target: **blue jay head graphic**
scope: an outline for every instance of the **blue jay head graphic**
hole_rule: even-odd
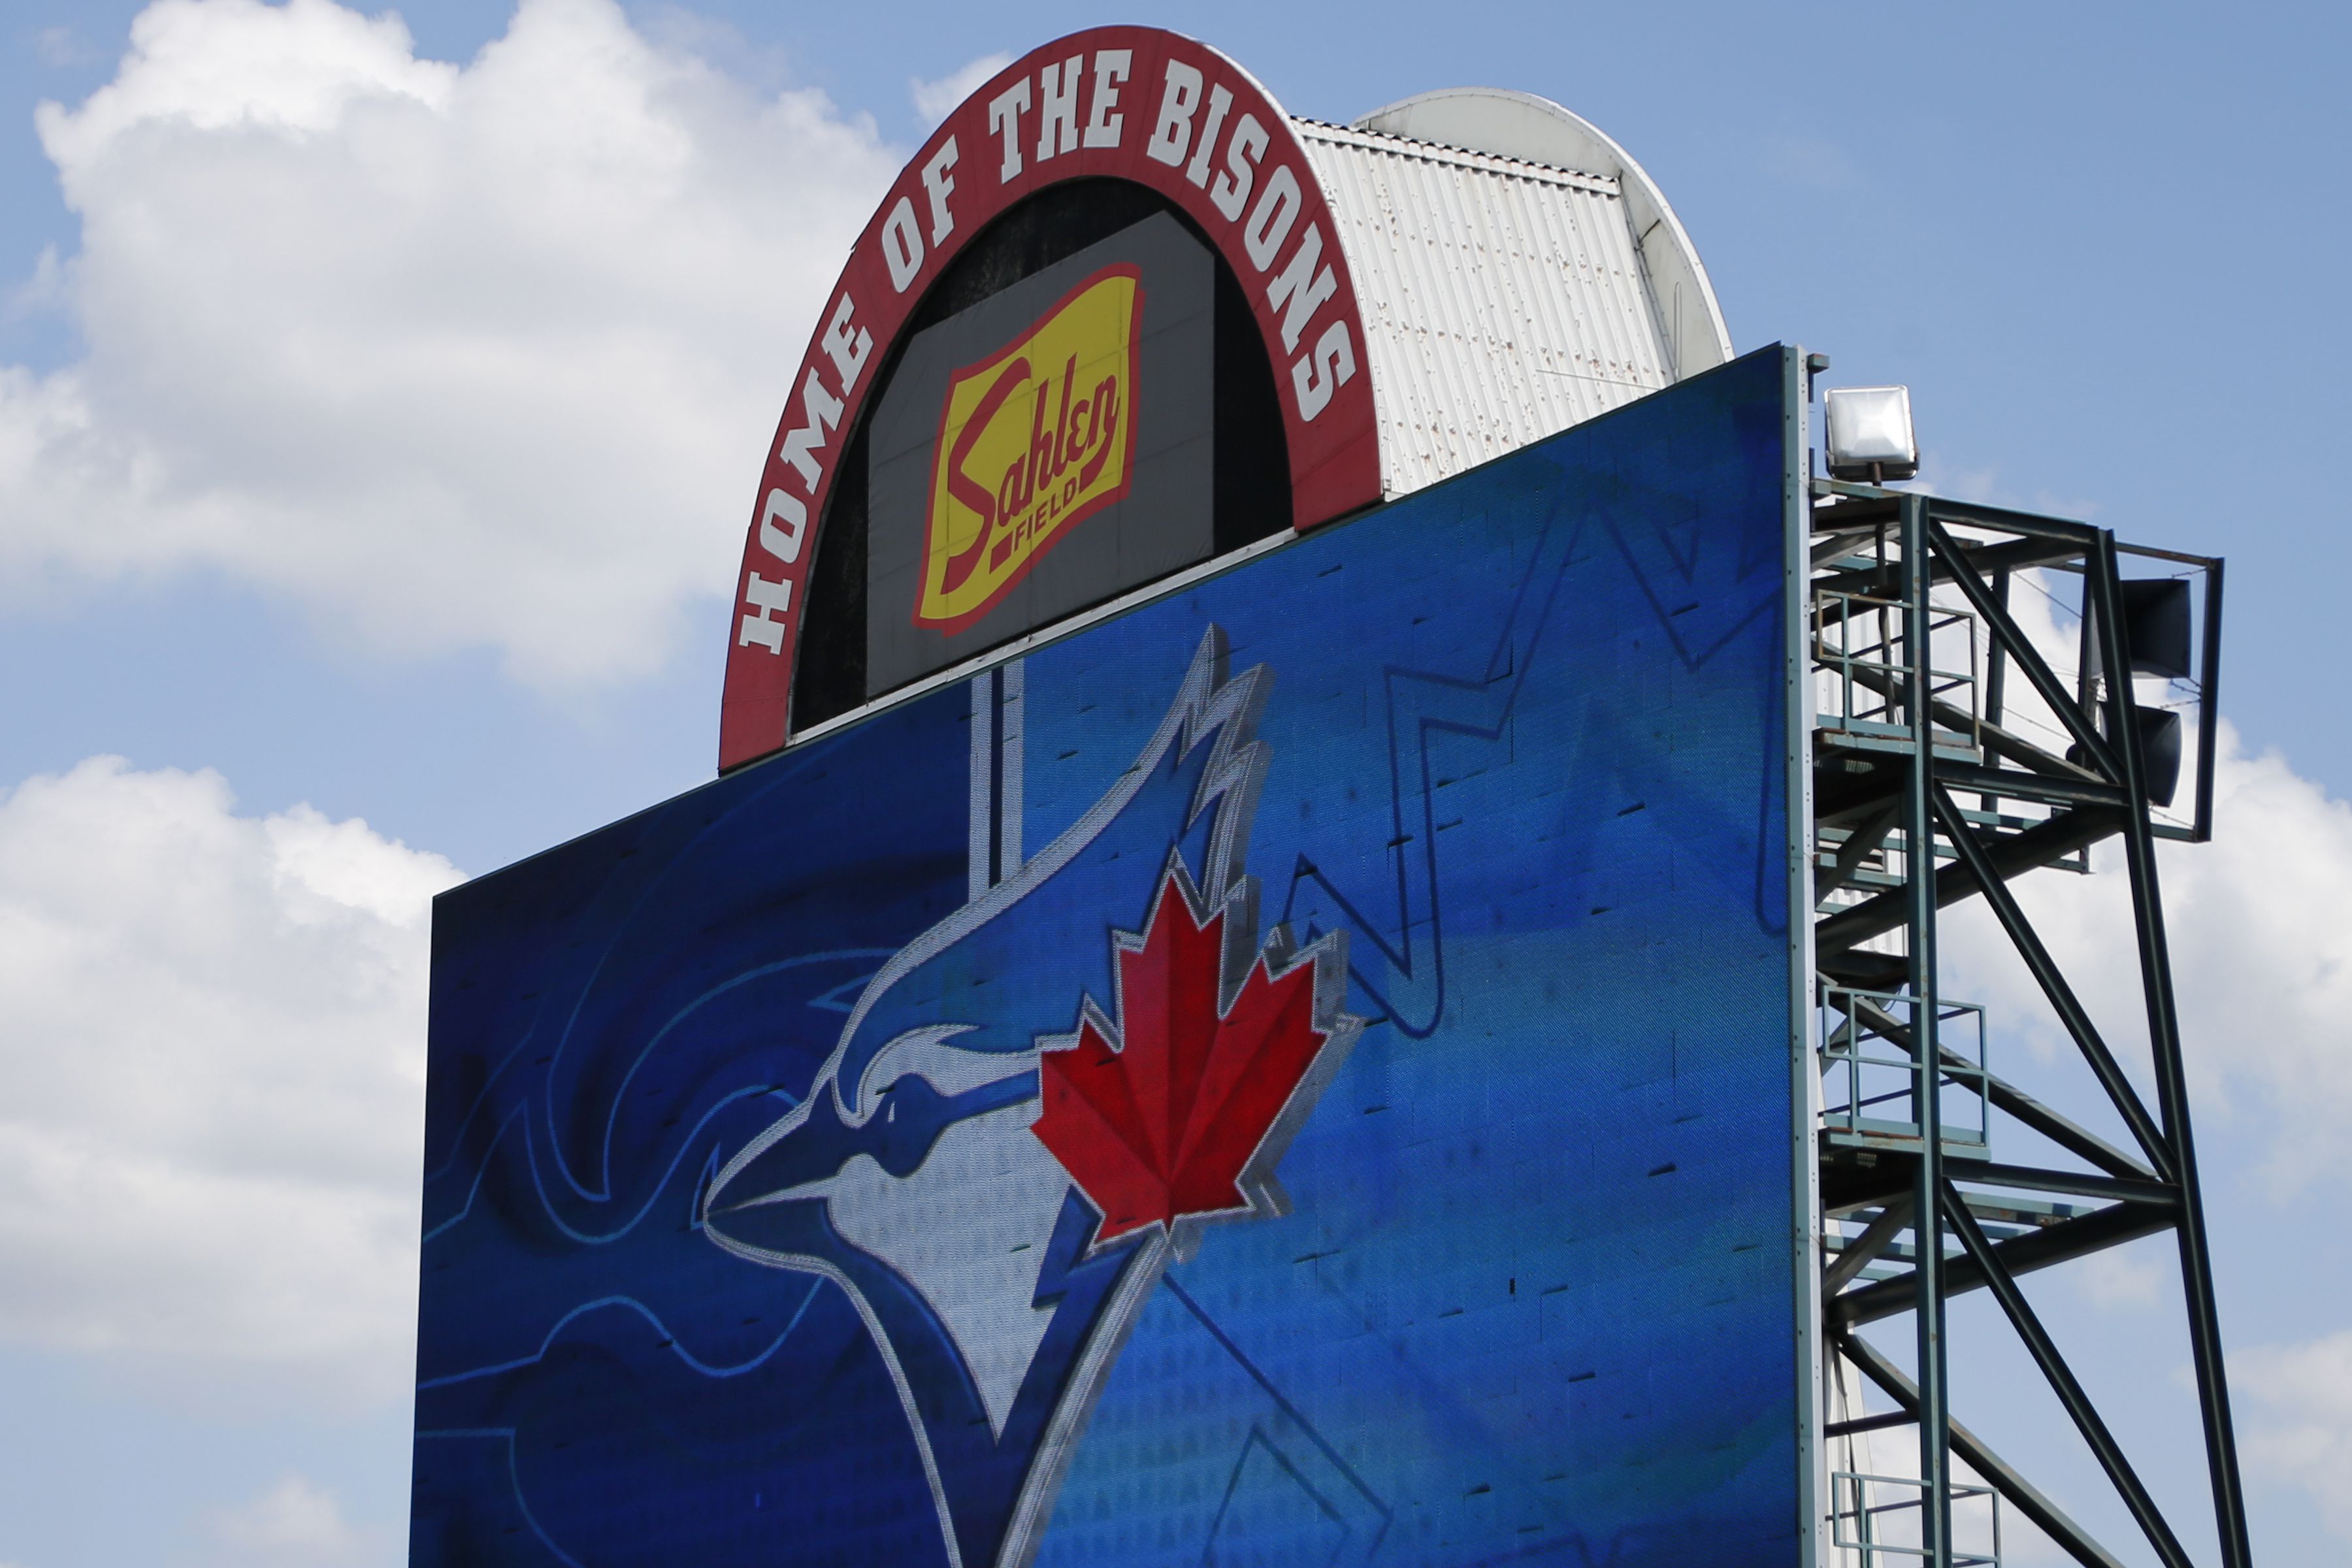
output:
[[[1228,678],[1223,633],[1211,627],[1157,731],[1109,791],[1042,853],[895,954],[867,984],[805,1099],[723,1163],[702,1199],[703,1229],[719,1247],[751,1261],[832,1279],[856,1305],[888,1367],[927,1471],[950,1562],[961,1568],[1017,1566],[1033,1550],[1087,1412],[1129,1326],[1171,1256],[1188,1257],[1202,1222],[1191,1217],[1101,1240],[1103,1214],[1037,1132],[1043,1054],[1116,1038],[1121,971],[1162,921],[1218,950],[1211,1008],[1231,1009],[1246,978],[1288,985],[1312,1016],[1306,1072],[1271,1090],[1282,1106],[1249,1158],[1229,1214],[1280,1212],[1272,1165],[1362,1027],[1342,1006],[1347,977],[1343,931],[1296,951],[1281,929],[1259,940],[1254,881],[1241,870],[1268,752],[1254,733],[1272,680],[1264,665]]]

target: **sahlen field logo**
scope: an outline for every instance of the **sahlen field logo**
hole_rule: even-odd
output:
[[[925,1468],[950,1562],[961,1568],[1016,1568],[1032,1555],[1092,1404],[1142,1304],[1171,1258],[1189,1258],[1213,1224],[1286,1212],[1275,1166],[1364,1026],[1342,1006],[1348,982],[1344,931],[1297,947],[1284,926],[1259,934],[1255,879],[1240,871],[1268,753],[1253,733],[1271,682],[1264,665],[1226,679],[1223,633],[1212,627],[1159,730],[1110,792],[1032,862],[899,951],[868,983],[807,1098],[734,1155],[710,1182],[702,1204],[705,1234],[730,1254],[834,1279],[856,1305],[888,1368]],[[1089,994],[1076,952],[1111,956],[1111,996]]]
[[[1144,295],[1138,267],[1123,263],[1105,267],[1077,284],[1012,343],[952,374],[933,445],[935,456],[914,622],[951,635],[971,626],[994,606],[1062,537],[1087,516],[1126,496],[1132,476],[1138,349]]]

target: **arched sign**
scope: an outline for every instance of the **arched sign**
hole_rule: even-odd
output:
[[[992,222],[1045,188],[1077,178],[1112,178],[1149,188],[1183,214],[1237,279],[1274,373],[1289,471],[1291,519],[1300,530],[1359,510],[1381,499],[1377,433],[1357,298],[1331,211],[1290,121],[1247,72],[1205,45],[1155,28],[1118,26],[1085,30],[1039,48],[992,78],[952,112],[900,174],[853,249],[794,377],[753,504],[730,621],[719,763],[723,772],[775,751],[789,740],[793,680],[820,528],[841,460],[891,353],[932,282]],[[933,585],[941,626],[962,624],[961,584],[943,563]],[[1110,431],[1111,402],[1098,402],[1062,444]],[[1108,281],[1068,308],[1115,314],[1125,297]],[[1108,488],[1097,495],[1073,489],[1068,527]],[[1037,331],[1085,334],[1085,320]]]

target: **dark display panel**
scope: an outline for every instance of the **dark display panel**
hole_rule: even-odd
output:
[[[418,1563],[1792,1563],[1808,1498],[1799,1468],[1786,780],[1782,365],[1768,351],[1052,645],[981,680],[933,692],[445,896],[436,903],[413,1560]]]
[[[1213,554],[1222,555],[1291,530],[1293,521],[1284,420],[1267,355],[1234,271],[1212,252]],[[796,733],[828,722],[892,689],[869,681],[867,668],[869,413],[858,418],[842,454],[839,479],[826,508],[807,593],[807,626],[800,645],[791,709]],[[1112,179],[1083,178],[1056,184],[1023,201],[991,225],[928,291],[909,323],[915,333],[946,321],[1081,250],[1156,216],[1166,216],[1205,248],[1206,238],[1178,207],[1145,187]],[[886,390],[894,380],[900,353],[891,351],[877,382]]]
[[[911,338],[867,427],[866,695],[879,695],[1085,607],[1207,558],[1214,548],[1213,416],[1215,258],[1173,216],[1156,215],[1029,276]]]

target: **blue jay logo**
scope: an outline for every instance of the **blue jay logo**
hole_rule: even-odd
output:
[[[894,955],[866,985],[807,1098],[722,1165],[701,1202],[705,1233],[737,1257],[832,1279],[855,1304],[887,1365],[926,1470],[950,1562],[957,1568],[1019,1568],[1033,1553],[1093,1402],[1139,1309],[1171,1257],[1189,1258],[1210,1222],[1283,1212],[1272,1168],[1363,1026],[1347,1011],[1344,931],[1296,949],[1282,927],[1259,937],[1255,881],[1241,870],[1268,754],[1254,733],[1272,681],[1264,665],[1228,678],[1223,635],[1211,627],[1160,728],[1111,790],[1040,855]],[[1039,1132],[1041,1075],[1068,1080],[1071,1063],[1118,1066],[1122,984],[1163,921],[1196,950],[1214,941],[1213,990],[1198,1003],[1214,1025],[1252,984],[1295,999],[1291,1074],[1255,1095],[1266,1112],[1243,1132],[1210,1128],[1243,1141],[1227,1201],[1114,1222]],[[1194,1068],[1193,1080],[1216,1079],[1223,1099],[1199,1100],[1193,1121],[1214,1123],[1248,1066]]]

